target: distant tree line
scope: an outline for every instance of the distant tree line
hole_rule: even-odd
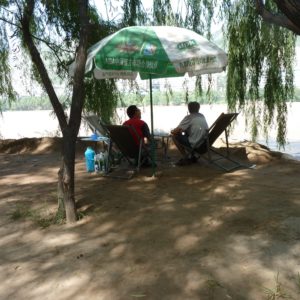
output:
[[[17,101],[9,103],[8,101],[4,101],[2,104],[2,110],[5,111],[11,110],[12,111],[19,111],[40,110],[49,110],[53,109],[51,104],[49,101],[48,97],[44,96],[36,97],[38,96],[25,96],[19,98],[19,101]]]
[[[198,91],[153,91],[153,101],[154,105],[179,105],[184,104],[190,101],[196,101],[202,104],[222,104],[226,103],[226,94],[222,91],[214,91],[204,92],[200,95]],[[53,109],[47,97],[48,96],[24,96],[20,97],[19,101],[8,103],[10,102],[2,102],[2,111],[18,111],[41,110],[51,110]],[[141,94],[137,92],[135,93],[121,93],[119,99],[118,107],[125,107],[132,104],[141,105],[149,105],[150,99],[148,94]],[[295,88],[295,91],[293,99],[289,99],[289,101],[294,102],[300,102],[300,88]]]

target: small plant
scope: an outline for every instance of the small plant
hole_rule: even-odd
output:
[[[300,274],[298,271],[297,276],[296,283],[298,290],[299,293],[300,291]]]
[[[217,281],[213,279],[208,279],[206,282],[206,283],[208,290],[209,296],[208,294],[209,300],[211,300],[215,299],[215,292],[217,288],[223,288],[224,290],[224,287]]]
[[[86,215],[86,213],[82,212],[79,211],[78,214],[78,220],[79,220],[83,219]]]
[[[267,297],[266,299],[269,300],[286,299],[292,299],[292,297],[283,290],[282,285],[279,281],[279,272],[278,272],[275,278],[275,280],[276,284],[274,289],[264,288],[264,293],[265,293]]]
[[[18,205],[15,210],[11,213],[8,215],[10,215],[10,219],[15,221],[17,220],[24,219],[28,218],[32,216],[32,212],[24,207],[25,206]]]

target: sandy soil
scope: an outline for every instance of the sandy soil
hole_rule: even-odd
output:
[[[173,300],[198,299],[279,299],[289,296],[293,299],[300,299],[300,162],[290,160],[259,145],[245,142],[231,146],[232,156],[246,164],[257,164],[253,169],[243,168],[227,173],[203,161],[187,167],[176,167],[171,163],[179,157],[174,149],[170,150],[171,160],[159,163],[157,178],[151,178],[151,169],[144,169],[130,180],[107,178],[86,172],[83,153],[86,145],[78,145],[76,164],[76,198],[81,219],[73,225],[51,223],[56,210],[56,195],[57,173],[60,160],[59,139],[44,138],[40,139],[4,140],[0,142],[0,295],[0,299],[99,299],[112,300],[135,299]]]

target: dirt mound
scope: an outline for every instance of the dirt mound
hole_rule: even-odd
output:
[[[14,139],[0,140],[0,153],[13,154],[19,153],[26,154],[24,153],[38,154],[55,152],[61,150],[62,139],[57,137],[51,138],[45,137],[43,138],[30,138]]]
[[[258,164],[264,164],[276,161],[280,159],[284,158],[283,153],[277,151],[273,151],[266,146],[262,144],[257,143],[245,140],[243,141],[233,143],[229,143],[229,155],[234,158],[243,161],[247,161],[251,163]],[[220,139],[214,145],[219,149],[217,150],[221,152],[225,155],[227,150],[226,145],[224,140]]]
[[[233,156],[238,157],[242,159],[246,158],[248,160],[253,163],[257,163],[262,164],[267,163],[281,159],[283,156],[282,152],[274,151],[270,150],[267,146],[261,144],[248,141],[244,141],[242,142],[234,143],[230,143],[230,152],[231,152]]]
[[[11,154],[46,154],[61,151],[62,142],[62,138],[56,137],[45,137],[43,138],[28,138],[16,139],[0,140],[0,153]],[[239,159],[243,161],[247,161],[260,164],[268,163],[282,158],[283,154],[280,152],[272,151],[264,145],[248,141],[242,141],[244,142],[230,143],[229,147],[230,147],[229,151],[231,156]],[[95,142],[85,142],[78,140],[76,147],[77,153],[84,153],[87,146],[95,147]],[[220,140],[216,145],[222,153],[226,154],[226,150],[225,143]],[[177,153],[178,152],[173,144],[170,147],[171,152]]]
[[[46,137],[42,138],[32,138],[12,139],[0,140],[0,153],[9,154],[44,154],[56,152],[60,152],[62,148],[62,138],[58,137]],[[82,141],[78,139],[76,145],[76,151],[81,154],[85,152],[86,147],[91,146],[95,148],[95,142],[89,141]]]

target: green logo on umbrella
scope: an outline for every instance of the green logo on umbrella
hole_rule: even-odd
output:
[[[179,50],[183,50],[192,48],[196,46],[197,44],[197,42],[193,39],[191,40],[186,41],[179,43],[178,43],[177,47]]]
[[[116,47],[118,48],[120,52],[133,53],[139,51],[139,47],[132,43],[122,43],[124,44],[120,44]]]
[[[181,69],[188,68],[193,66],[202,65],[208,65],[213,63],[216,62],[216,57],[214,56],[206,56],[208,57],[203,57],[195,58],[181,62],[179,64]]]
[[[146,43],[143,50],[143,54],[146,56],[151,56],[155,54],[157,47],[155,45],[148,43]]]

